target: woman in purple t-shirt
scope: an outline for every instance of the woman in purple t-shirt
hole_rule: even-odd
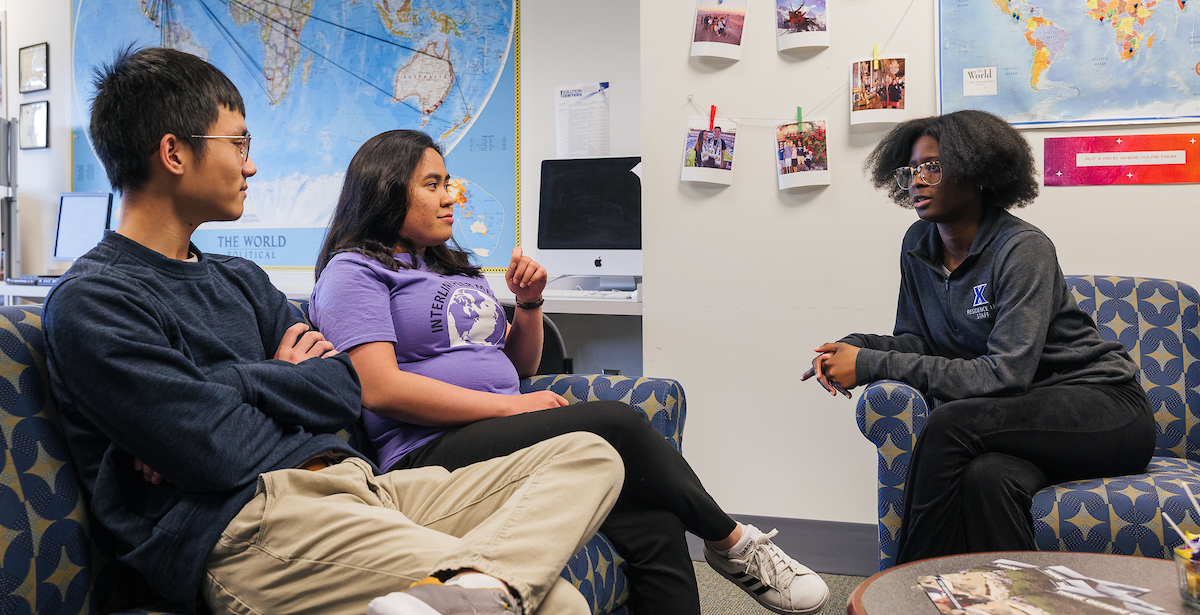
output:
[[[365,427],[385,470],[436,465],[452,469],[507,454],[566,432],[589,431],[604,437],[622,455],[627,476],[620,498],[601,529],[627,561],[632,609],[640,613],[697,615],[700,611],[696,580],[684,536],[685,529],[706,540],[706,559],[717,570],[773,611],[784,613],[812,613],[823,607],[829,592],[820,577],[782,552],[764,532],[732,520],[713,500],[682,456],[628,405],[610,400],[570,405],[553,391],[519,394],[518,378],[534,375],[539,365],[542,342],[541,294],[548,278],[544,269],[515,248],[504,279],[518,302],[510,325],[479,269],[451,241],[455,208],[461,189],[448,177],[439,148],[422,132],[399,130],[379,134],[363,145],[352,160],[316,268],[317,281],[310,306],[312,319],[329,341],[348,352],[361,380]]]

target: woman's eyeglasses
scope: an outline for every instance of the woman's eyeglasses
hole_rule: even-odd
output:
[[[942,171],[939,160],[931,160],[914,167],[908,166],[897,168],[894,173],[895,180],[901,189],[907,190],[911,188],[915,176],[919,175],[923,183],[929,186],[937,185],[942,179]]]

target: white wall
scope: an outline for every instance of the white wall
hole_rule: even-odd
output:
[[[695,0],[659,0],[641,4],[642,148],[644,164],[644,372],[680,379],[689,399],[684,453],[717,500],[734,513],[866,523],[875,523],[876,454],[854,424],[854,402],[828,396],[816,383],[798,381],[818,344],[854,331],[890,333],[897,301],[899,241],[916,214],[896,206],[866,184],[861,171],[862,160],[889,126],[848,126],[850,62],[870,58],[873,43],[881,44],[881,57],[907,56],[907,104],[911,118],[935,113],[933,0],[916,0],[901,24],[909,0],[831,2],[832,45],[825,50],[780,54],[775,48],[772,1],[750,0],[740,62],[690,59],[689,46]],[[1037,202],[1017,214],[1040,226],[1056,242],[1063,271],[1175,278],[1200,285],[1195,235],[1200,221],[1200,190],[1196,185],[1044,188]],[[775,187],[772,119],[794,119],[797,105],[810,117],[827,116],[832,185],[781,193]],[[704,115],[712,103],[722,116],[749,118],[738,127],[734,185],[723,189],[679,182],[687,115]],[[1195,125],[1026,131],[1040,164],[1043,138],[1050,136],[1200,131]],[[836,90],[831,102],[821,109],[813,108]],[[688,106],[691,94],[703,111]],[[882,47],[899,22],[894,40]]]
[[[53,269],[61,269],[61,265],[50,260],[59,193],[71,190],[71,124],[73,80],[71,67],[70,0],[7,0],[0,3],[0,8],[7,8],[3,47],[5,117],[19,117],[19,104],[40,101],[49,101],[49,149],[18,150],[18,189],[17,196],[22,262],[22,273],[45,273]],[[50,50],[50,89],[22,94],[18,92],[18,50],[23,47],[48,41]]]
[[[520,0],[520,69],[521,145],[520,194],[522,209],[522,245],[536,257],[537,213],[540,190],[540,164],[542,160],[557,158],[554,109],[556,87],[584,83],[610,82],[610,156],[635,156],[641,152],[639,57],[638,0],[608,0],[598,14],[596,3],[582,0]],[[613,21],[613,16],[628,16]]]

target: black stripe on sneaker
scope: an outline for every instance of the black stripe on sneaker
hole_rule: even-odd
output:
[[[751,590],[757,595],[761,595],[765,593],[770,590],[770,588],[766,586],[759,586],[761,587]]]

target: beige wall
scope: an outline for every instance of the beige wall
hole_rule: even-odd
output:
[[[658,0],[641,4],[642,143],[644,173],[644,373],[678,378],[689,395],[684,453],[717,499],[733,513],[870,523],[875,521],[876,455],[854,423],[854,401],[830,397],[814,383],[799,383],[797,376],[811,360],[811,348],[853,331],[891,331],[898,287],[899,244],[912,212],[893,205],[863,181],[861,161],[889,126],[848,126],[849,63],[869,57],[896,30],[895,38],[880,51],[883,57],[907,56],[907,105],[913,117],[935,113],[933,0],[831,2],[832,45],[825,50],[782,54],[774,48],[773,2],[750,0],[741,60],[735,63],[689,58],[694,0]],[[1196,229],[1200,227],[1200,188],[1195,185],[1044,188],[1040,200],[1017,214],[1040,226],[1056,242],[1064,271],[1177,278],[1200,285]],[[791,118],[803,106],[807,117],[827,116],[832,185],[783,193],[776,190],[771,119]],[[685,123],[689,114],[699,115],[715,104],[720,116],[747,118],[738,129],[734,185],[723,189],[679,182]],[[1200,131],[1196,125],[1029,131],[1025,133],[1041,163],[1042,140],[1049,136]],[[686,97],[693,95],[703,112],[690,107]],[[831,93],[837,92],[823,109],[813,109]]]

